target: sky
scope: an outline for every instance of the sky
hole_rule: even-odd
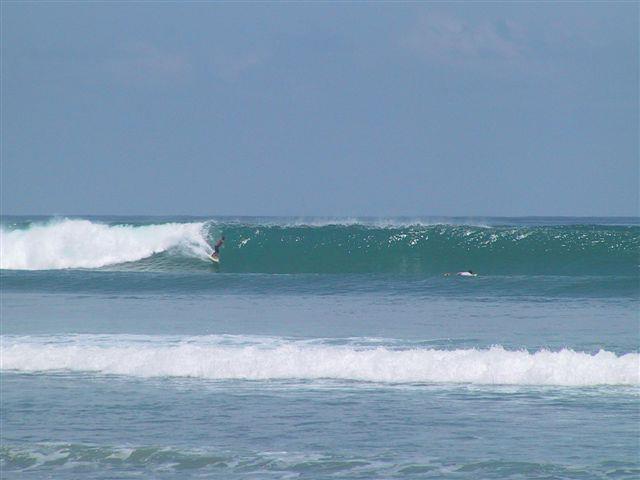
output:
[[[1,2],[1,214],[170,215],[471,216],[639,216],[639,8],[637,2],[425,3],[379,2],[263,3],[163,2]]]

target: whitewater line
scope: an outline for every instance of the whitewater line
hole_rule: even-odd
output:
[[[384,347],[368,348],[301,344],[297,342],[286,342],[275,345],[214,345],[187,343],[165,344],[120,342],[100,345],[74,342],[63,344],[3,340],[1,367],[4,371],[35,372],[65,371],[123,375],[139,377],[190,377],[208,379],[239,379],[258,380],[281,379],[330,379],[398,383],[426,382],[431,383],[463,383],[493,385],[554,385],[561,386],[640,385],[640,358],[638,353],[630,353],[619,356],[612,352],[602,350],[595,354],[564,349],[556,352],[545,350],[534,352],[507,350],[499,346],[488,349],[468,349],[448,350],[422,349],[396,350]]]

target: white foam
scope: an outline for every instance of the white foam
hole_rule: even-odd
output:
[[[204,255],[206,244],[202,234],[203,223],[172,223],[142,226],[120,225],[107,225],[86,220],[72,219],[63,219],[41,224],[35,224],[24,230],[10,230],[0,229],[0,269],[33,270],[75,268],[94,268],[139,260],[175,247],[183,247]]]
[[[257,342],[230,341],[228,337],[205,337],[195,341],[191,339],[170,340],[160,337],[78,336],[43,341],[28,337],[2,337],[1,369],[22,372],[68,371],[124,375],[140,377],[191,377],[209,379],[331,379],[397,383],[423,382],[428,383],[465,383],[491,385],[555,385],[559,386],[640,385],[640,361],[638,352],[621,355],[602,350],[595,354],[564,349],[560,351],[541,350],[533,353],[525,351],[511,351],[498,346],[487,349],[444,350],[417,348],[404,350],[385,347],[334,346],[312,342],[300,342],[284,339],[269,339],[263,343]]]

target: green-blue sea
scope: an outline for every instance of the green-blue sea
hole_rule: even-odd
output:
[[[0,467],[2,479],[218,478],[223,479],[377,479],[400,478],[477,479],[636,479],[640,477],[640,221],[636,218],[306,218],[195,217],[2,217],[0,232],[1,354]],[[219,266],[208,260],[212,245],[224,235]],[[477,276],[457,275],[471,269]]]

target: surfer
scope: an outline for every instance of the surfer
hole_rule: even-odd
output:
[[[223,245],[225,240],[225,236],[221,236],[221,237],[216,243],[213,248],[213,251],[212,256],[217,258],[219,255],[219,251],[222,246]]]

